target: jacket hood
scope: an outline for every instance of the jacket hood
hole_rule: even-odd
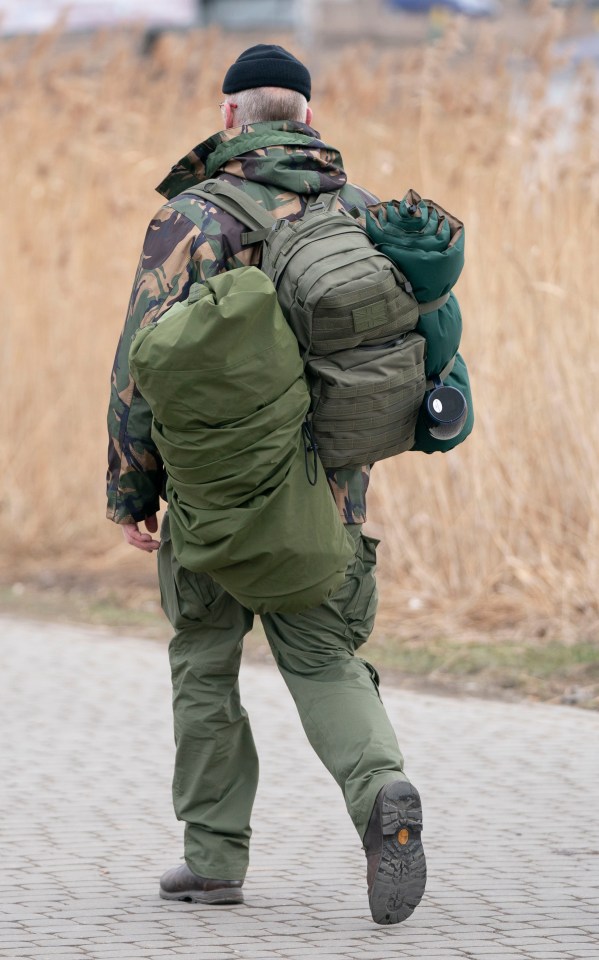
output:
[[[166,200],[171,200],[186,190],[220,173],[226,173],[245,179],[270,185],[299,194],[316,194],[340,189],[347,181],[340,152],[323,142],[318,132],[305,124],[295,121],[270,121],[251,124],[219,132],[195,147],[175,165],[156,189]]]

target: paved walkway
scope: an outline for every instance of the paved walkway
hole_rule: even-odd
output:
[[[419,785],[425,805],[425,838],[430,877],[427,892],[415,915],[401,926],[380,928],[370,923],[365,891],[365,860],[337,789],[306,744],[291,701],[275,669],[246,665],[242,676],[243,698],[250,712],[262,761],[262,778],[255,813],[252,866],[246,882],[246,905],[216,908],[163,902],[157,898],[157,876],[181,857],[181,828],[171,813],[169,781],[173,756],[166,648],[159,643],[116,637],[108,631],[0,619],[2,664],[0,789],[1,793],[0,958],[42,958],[248,960],[320,958],[440,960],[546,959],[599,958],[599,716],[567,708],[449,699],[391,690],[383,692],[406,756],[408,772]]]

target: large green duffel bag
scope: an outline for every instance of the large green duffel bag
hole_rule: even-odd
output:
[[[172,544],[179,563],[193,571],[208,573],[241,603],[258,613],[294,612],[318,605],[340,586],[355,545],[341,522],[323,470],[310,446],[303,428],[310,401],[297,342],[283,316],[271,281],[256,267],[231,270],[192,287],[188,299],[173,306],[157,322],[137,332],[130,351],[130,368],[138,386],[153,412],[152,436],[165,464]]]

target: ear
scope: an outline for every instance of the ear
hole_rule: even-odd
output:
[[[224,106],[224,111],[225,129],[230,129],[234,126],[235,120],[235,110],[238,104],[231,103],[227,101]]]
[[[312,123],[313,113],[312,109],[308,106],[306,112],[306,117],[305,122],[307,126],[311,126]]]

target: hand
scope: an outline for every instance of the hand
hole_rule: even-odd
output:
[[[158,528],[158,522],[156,514],[146,517],[145,523],[146,529],[150,532],[146,533],[140,531],[138,523],[120,524],[125,541],[130,545],[145,552],[152,552],[158,549],[160,545],[159,541],[152,539],[151,534],[156,532]]]

